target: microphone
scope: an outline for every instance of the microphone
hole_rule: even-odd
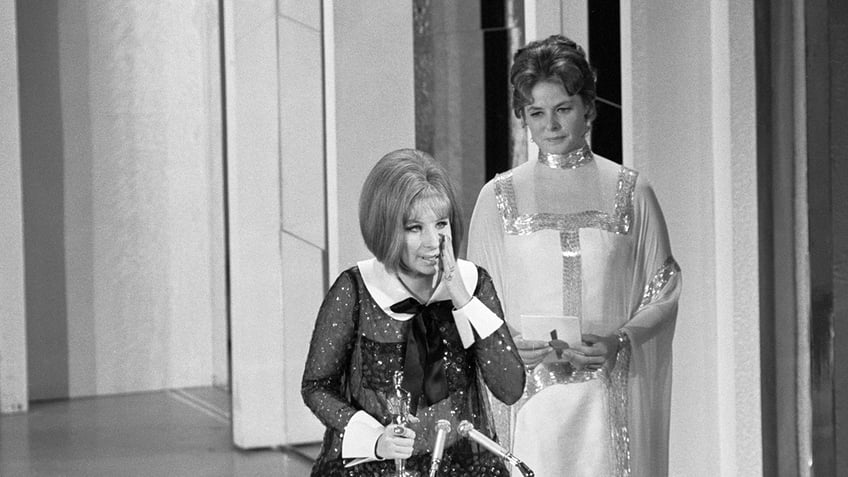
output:
[[[437,432],[432,453],[432,458],[429,473],[429,477],[436,477],[442,459],[446,437],[451,432],[451,426],[449,421],[443,419],[437,420],[436,428]]]
[[[527,465],[491,439],[475,429],[473,425],[468,420],[464,420],[459,423],[457,431],[461,436],[469,438],[496,455],[507,460],[510,464],[519,469],[524,477],[534,477],[534,473]]]

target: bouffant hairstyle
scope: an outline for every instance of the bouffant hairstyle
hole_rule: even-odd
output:
[[[540,82],[547,81],[561,84],[569,95],[580,95],[587,109],[590,120],[594,119],[596,112],[595,104],[596,94],[596,77],[588,62],[584,49],[566,36],[553,35],[545,39],[532,42],[516,52],[510,74],[510,79],[513,89],[512,107],[517,118],[524,119],[523,108],[533,102],[532,89]]]
[[[387,154],[378,161],[364,182],[359,203],[359,219],[361,232],[366,245],[373,255],[389,270],[395,271],[405,268],[402,259],[405,245],[402,236],[406,222],[426,210],[432,210],[438,215],[448,216],[450,223],[454,256],[459,254],[459,247],[464,235],[464,224],[454,189],[446,170],[425,152],[412,149],[400,149]]]

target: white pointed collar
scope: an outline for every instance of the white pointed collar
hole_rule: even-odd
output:
[[[408,298],[414,298],[408,290],[400,282],[396,275],[388,271],[383,264],[372,257],[371,259],[357,262],[364,283],[370,294],[384,312],[392,318],[401,321],[409,320],[415,315],[406,313],[395,313],[389,308],[393,305]],[[472,295],[476,287],[478,277],[477,268],[473,263],[462,259],[457,259],[457,265],[467,291]],[[444,283],[440,283],[426,304],[450,299],[449,293]]]

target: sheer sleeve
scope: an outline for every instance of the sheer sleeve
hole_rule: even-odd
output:
[[[630,389],[628,411],[631,452],[634,462],[663,461],[667,458],[667,450],[671,395],[673,354],[672,347],[682,283],[681,270],[673,257],[665,221],[654,191],[647,182],[640,181],[635,192],[635,215],[634,230],[636,242],[633,283],[630,300],[631,309],[635,310],[623,328],[630,340],[630,356],[627,382]]]
[[[507,404],[512,404],[520,398],[525,386],[525,377],[524,366],[507,326],[504,322],[496,331],[487,337],[476,342],[474,346],[478,365],[487,386],[495,397]],[[474,295],[499,317],[503,319],[503,312],[491,278],[487,271],[483,267],[478,267],[478,285]]]
[[[356,325],[356,318],[358,311],[356,286],[349,272],[343,272],[328,292],[319,310],[311,341],[302,382],[301,393],[305,403],[324,425],[341,432],[357,410],[345,397],[346,375],[355,341]]]
[[[638,243],[637,250],[636,282],[634,286],[635,313],[624,327],[634,345],[644,343],[659,335],[673,333],[677,312],[677,305],[682,285],[681,270],[672,255],[666,224],[654,191],[648,183],[643,182],[637,189],[636,206],[638,223],[636,230]]]
[[[504,254],[503,221],[500,212],[497,207],[494,191],[494,183],[491,181],[485,184],[478,197],[470,222],[467,252],[468,260],[491,272],[492,282],[497,295],[501,297],[506,296],[508,283],[503,279],[505,265],[502,258]],[[510,317],[505,317],[506,321],[510,331],[517,336],[517,329],[510,321]]]

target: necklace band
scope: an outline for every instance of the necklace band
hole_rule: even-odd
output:
[[[594,157],[588,144],[584,144],[582,147],[567,154],[555,154],[543,153],[540,149],[539,153],[538,162],[552,168],[567,169],[565,168],[575,169],[591,162]]]

